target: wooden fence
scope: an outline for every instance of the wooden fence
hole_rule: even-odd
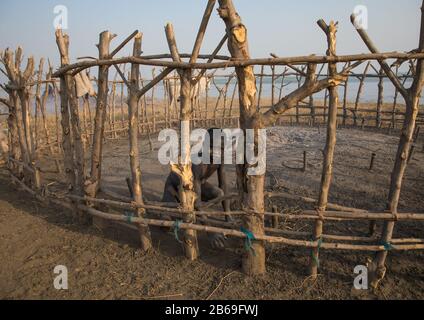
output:
[[[142,34],[136,30],[111,52],[110,45],[114,35],[107,31],[99,34],[99,58],[87,58],[72,65],[69,56],[69,37],[60,30],[56,30],[56,40],[61,59],[61,67],[55,73],[51,65],[45,74],[43,58],[36,73],[33,59],[29,58],[25,68],[21,67],[23,53],[19,47],[14,53],[8,49],[2,55],[3,72],[10,81],[2,86],[9,97],[0,101],[8,107],[9,159],[8,167],[14,183],[41,201],[71,209],[79,223],[90,223],[92,216],[127,224],[139,231],[142,250],[152,249],[150,226],[178,228],[184,231],[183,246],[186,257],[194,261],[199,255],[197,232],[217,233],[244,239],[248,248],[242,258],[244,271],[248,274],[265,273],[265,243],[276,243],[311,249],[310,274],[313,279],[319,270],[319,250],[349,250],[377,252],[370,269],[370,278],[373,288],[383,279],[386,271],[385,260],[389,251],[424,250],[424,239],[393,239],[393,228],[396,222],[424,220],[424,214],[398,212],[401,184],[410,154],[419,133],[418,124],[423,122],[423,114],[419,112],[420,96],[424,81],[424,34],[420,39],[419,48],[409,53],[380,53],[362,28],[356,30],[370,50],[370,54],[338,56],[336,52],[336,38],[337,24],[318,21],[328,43],[328,55],[281,58],[250,59],[245,28],[231,0],[220,0],[218,12],[226,26],[226,33],[211,56],[199,54],[205,31],[216,1],[208,0],[192,54],[180,54],[172,25],[165,26],[170,53],[146,57],[141,54]],[[138,141],[141,136],[152,142],[154,135],[163,129],[179,127],[180,121],[190,121],[193,127],[229,126],[255,130],[281,124],[327,125],[327,138],[319,200],[279,193],[265,193],[264,176],[247,177],[247,165],[239,165],[237,169],[239,194],[217,199],[209,205],[228,199],[239,199],[243,209],[235,212],[212,211],[208,208],[194,210],[195,195],[191,166],[183,162],[170,168],[181,178],[180,204],[154,203],[143,198]],[[401,131],[401,137],[392,178],[386,212],[373,212],[327,203],[331,183],[337,125],[367,127]],[[130,178],[129,183],[132,199],[108,192],[101,185],[103,145],[105,139],[116,139],[128,136],[130,143]],[[373,233],[368,237],[323,234],[323,226],[326,221],[370,221],[372,230],[376,220],[385,222],[382,234]],[[317,210],[306,210],[300,214],[283,214],[280,207],[266,213],[264,202],[265,197],[293,198],[313,205]],[[41,167],[43,154],[56,165],[57,182],[63,186],[62,192],[51,193]],[[377,78],[378,102],[371,107],[360,107],[366,78]],[[313,234],[279,229],[279,219],[312,221],[315,225]],[[389,79],[395,88],[395,96],[388,106],[384,101],[384,79]],[[353,78],[358,78],[359,86],[355,101],[348,101],[348,90]],[[94,93],[87,81],[86,69],[98,67]],[[133,41],[133,56],[115,59],[119,51]],[[150,80],[143,79],[140,74],[140,64],[155,67]],[[229,215],[241,218],[241,224],[218,221],[212,217]],[[147,218],[150,213],[168,213],[175,221]],[[119,209],[122,214],[112,214],[100,211],[100,204]],[[225,43],[229,46],[231,57],[217,55]],[[285,91],[288,81],[295,81],[297,88],[290,92]],[[51,116],[46,108],[51,95],[54,109]],[[272,228],[265,228],[265,217],[273,218]],[[110,81],[109,75],[111,66],[116,70],[115,80]],[[326,91],[323,101],[316,100],[316,93]],[[409,61],[409,71],[400,73],[401,66]],[[203,92],[198,85],[203,78],[207,84]],[[267,97],[264,92],[267,84],[271,86],[271,94]],[[410,90],[404,87],[409,78],[413,82]],[[366,63],[366,68],[359,74],[354,71]],[[101,188],[106,197],[102,200],[98,195]],[[260,66],[260,73],[254,74],[254,66]],[[218,69],[226,69],[226,74],[216,74]],[[339,99],[339,88],[343,88],[343,99]],[[390,67],[386,60],[397,59]],[[403,97],[405,104],[400,103],[399,96]],[[134,215],[123,214],[130,210]],[[190,145],[182,145],[187,151]],[[207,60],[199,64],[198,59]],[[234,67],[234,73],[227,73]]]

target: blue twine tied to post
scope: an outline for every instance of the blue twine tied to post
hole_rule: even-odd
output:
[[[242,227],[241,227],[240,231],[242,232],[246,235],[245,244],[244,242],[245,248],[245,250],[249,252],[250,250],[255,256],[255,252],[254,249],[252,245],[252,242],[256,240],[256,239],[253,233],[250,231]]]
[[[182,222],[182,221],[177,219],[174,224],[174,234],[177,241],[181,244],[183,243],[179,238],[178,233],[180,229],[180,225]]]
[[[133,223],[132,219],[134,218],[134,213],[132,212],[125,211],[124,213],[128,223],[131,224]]]
[[[384,246],[385,251],[390,251],[394,249],[393,245],[389,242],[382,242],[381,245]]]
[[[316,264],[318,268],[320,268],[320,264],[319,255],[320,250],[323,243],[323,239],[321,237],[318,241],[317,251],[317,255],[315,255],[313,249],[312,252],[312,258]]]

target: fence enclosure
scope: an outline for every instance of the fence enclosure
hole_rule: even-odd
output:
[[[142,55],[142,34],[136,30],[112,51],[111,43],[115,36],[108,31],[100,33],[98,58],[71,63],[69,56],[70,38],[60,30],[55,31],[61,66],[55,73],[51,65],[45,73],[43,58],[35,72],[35,59],[29,58],[24,69],[22,65],[23,51],[19,48],[14,52],[8,49],[0,56],[9,83],[1,86],[9,98],[0,100],[8,109],[8,167],[12,181],[41,201],[70,209],[79,223],[88,224],[93,216],[128,224],[139,231],[141,246],[146,252],[152,248],[150,226],[178,228],[184,230],[183,247],[187,259],[196,260],[200,251],[197,239],[197,232],[217,233],[244,239],[249,249],[242,255],[243,271],[247,274],[266,273],[265,242],[311,248],[309,270],[312,280],[318,275],[320,250],[351,250],[376,252],[376,256],[369,266],[371,286],[376,288],[386,273],[385,259],[390,250],[424,250],[424,239],[393,239],[395,222],[424,220],[423,213],[398,213],[400,193],[405,171],[423,120],[423,114],[419,112],[420,97],[424,82],[424,34],[420,34],[419,48],[408,53],[380,53],[365,31],[359,27],[358,34],[370,50],[369,54],[337,56],[337,23],[317,21],[329,48],[326,55],[282,58],[275,55],[264,59],[251,59],[248,48],[247,31],[231,0],[219,0],[218,12],[225,25],[225,34],[211,55],[201,55],[200,50],[209,20],[217,0],[208,0],[191,55],[180,53],[172,25],[168,24],[165,30],[170,53],[150,56]],[[214,211],[206,208],[196,211],[193,205],[196,197],[190,158],[170,167],[180,177],[181,185],[179,192],[180,206],[149,201],[143,195],[140,165],[139,138],[148,139],[151,148],[154,137],[161,129],[180,127],[181,121],[189,121],[192,129],[198,127],[235,127],[258,130],[280,124],[328,126],[321,185],[318,200],[281,193],[268,193],[264,190],[265,176],[248,176],[249,165],[237,165],[237,184],[239,193],[214,200],[213,204],[233,198],[240,200],[241,210],[232,212]],[[401,137],[391,180],[387,212],[372,212],[328,203],[338,125],[401,131]],[[110,193],[106,200],[97,196],[102,187],[102,150],[105,139],[119,139],[128,137],[131,178],[128,183],[132,199]],[[370,237],[338,236],[324,233],[324,223],[329,220],[334,221],[359,220],[370,223]],[[306,210],[299,215],[282,214],[279,207],[267,212],[264,199],[273,197],[294,198],[316,206],[316,210]],[[49,191],[40,164],[44,153],[55,164],[59,184],[64,179],[64,193],[59,197]],[[314,221],[313,234],[278,229],[278,219]],[[376,79],[378,98],[375,107],[361,107],[364,84],[368,78]],[[384,101],[384,82],[388,78],[395,88],[394,101]],[[210,219],[229,215],[241,217],[242,225]],[[133,46],[132,57],[115,58],[121,49],[132,42]],[[349,102],[348,94],[354,79],[359,81],[354,103]],[[150,213],[168,213],[177,222],[151,218]],[[122,210],[121,216],[102,212],[100,204]],[[151,79],[142,78],[140,65],[153,67]],[[385,221],[383,234],[376,234],[374,221]],[[226,43],[232,56],[218,55]],[[97,78],[87,74],[87,69],[98,67]],[[273,228],[265,228],[265,217],[273,218]],[[51,95],[54,108],[50,117],[47,107]],[[406,72],[400,71],[407,62],[410,69]],[[182,145],[189,156],[190,144]],[[397,60],[391,67],[386,61],[391,59]],[[288,93],[289,82],[296,87]],[[110,80],[111,71],[116,71],[114,80]],[[189,127],[180,135],[190,135]],[[269,85],[270,97],[264,93]],[[405,88],[408,81],[412,82],[411,88]],[[399,103],[399,97],[404,98],[405,104]],[[134,215],[124,215],[129,209]],[[33,98],[36,106],[32,113]],[[316,97],[323,92],[322,100]],[[424,19],[420,30],[424,31]]]

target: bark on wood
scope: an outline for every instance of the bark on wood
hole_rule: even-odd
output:
[[[221,62],[207,63],[198,63],[176,62],[156,60],[147,59],[143,57],[133,58],[135,57],[127,57],[116,59],[89,60],[76,63],[60,69],[53,74],[54,77],[59,77],[63,74],[73,70],[73,73],[77,74],[83,70],[96,66],[106,66],[117,65],[127,63],[136,63],[142,65],[161,67],[169,67],[175,69],[197,69],[201,70],[227,68],[239,68],[257,65],[291,65],[296,64],[298,65],[326,63],[337,63],[356,62],[371,60],[379,61],[389,59],[405,59],[407,60],[424,58],[424,53],[408,53],[388,52],[386,53],[356,54],[352,55],[337,56],[330,58],[326,56],[319,56],[311,55],[307,56],[272,58],[251,59],[243,60],[234,60]],[[169,55],[158,57],[162,59],[169,57]],[[208,54],[207,58],[211,57]]]
[[[358,117],[358,112],[359,104],[363,88],[367,73],[371,64],[371,62],[368,62],[367,66],[365,67],[364,72],[361,78],[360,79],[358,90],[355,102],[354,121],[354,126],[356,126],[358,125],[357,121]]]
[[[129,129],[130,151],[130,164],[132,179],[132,187],[134,202],[137,204],[143,205],[143,201],[141,179],[141,173],[139,152],[138,129],[139,128],[138,115],[139,110],[138,105],[139,98],[138,96],[140,71],[138,65],[133,64],[131,67],[131,71],[129,93],[128,103],[129,113]],[[152,247],[151,237],[149,227],[141,222],[139,228],[141,245],[143,250],[146,251],[150,250]],[[138,57],[141,53],[141,34],[139,33],[134,39],[133,55]],[[138,217],[143,218],[145,211],[142,209],[137,209],[136,213]]]
[[[100,187],[102,167],[102,155],[104,134],[105,126],[108,95],[109,88],[108,87],[108,82],[109,66],[99,66],[98,81],[98,86],[96,110],[94,129],[92,153],[91,158],[91,170],[90,177],[85,184],[85,190],[86,194],[95,197]],[[108,59],[109,57],[110,43],[114,36],[108,31],[103,31],[100,35],[98,47],[99,53],[99,59]]]
[[[264,217],[263,212],[265,211],[264,198],[264,187],[265,179],[264,175],[252,176],[247,175],[248,165],[237,165],[237,182],[244,209],[252,210],[258,213],[257,215],[245,217],[243,226],[257,237],[264,235]],[[238,80],[239,92],[240,116],[240,125],[242,130],[246,132],[247,129],[254,129],[257,135],[259,129],[264,127],[260,122],[256,121],[255,116],[257,112],[256,107],[256,80],[252,66],[245,67],[237,67],[236,72]],[[250,55],[248,46],[247,31],[231,0],[219,0],[219,14],[226,26],[228,38],[228,48],[233,59],[250,59]],[[242,269],[246,274],[257,275],[266,273],[264,242],[259,241],[252,242],[252,250],[247,251],[243,256],[242,263]],[[255,147],[257,151],[257,143]]]
[[[60,89],[61,111],[62,142],[62,146],[64,154],[64,169],[69,190],[71,191],[75,189],[76,185],[75,165],[73,159],[73,155],[72,140],[70,122],[69,95],[66,78],[66,74],[60,77]],[[68,35],[62,33],[62,30],[58,29],[56,32],[56,41],[61,57],[61,65],[66,65],[70,63],[68,51],[69,45],[69,39]]]
[[[196,219],[194,211],[194,204],[196,199],[196,195],[194,189],[193,175],[192,171],[190,155],[191,155],[190,144],[188,138],[190,134],[190,123],[192,116],[191,96],[192,90],[192,71],[190,70],[178,70],[181,84],[180,95],[180,110],[181,132],[181,144],[180,142],[181,153],[179,157],[179,163],[171,166],[173,172],[177,174],[180,178],[181,182],[179,190],[179,196],[182,208],[192,213],[184,215],[184,222],[189,223],[195,223]],[[185,230],[183,243],[186,257],[192,261],[197,259],[199,255],[197,236],[196,230]],[[169,48],[174,61],[179,62],[181,59],[178,50],[172,25],[168,24],[165,29]]]
[[[405,88],[385,61],[378,61],[386,74],[405,99],[406,105],[406,112],[402,131],[391,180],[388,203],[388,210],[396,217],[398,210],[401,189],[403,180],[407,166],[408,157],[411,149],[414,131],[415,131],[417,117],[419,110],[420,98],[424,83],[424,64],[422,60],[418,60],[413,83],[410,89]],[[387,247],[392,239],[395,225],[395,221],[385,223],[381,239],[382,243],[386,244],[386,250],[377,253],[376,257],[369,265],[369,279],[372,288],[377,288],[379,284],[384,278],[386,271],[385,263],[388,254]],[[421,9],[421,26],[418,52],[424,52],[424,0]],[[371,40],[363,29],[357,29],[359,34],[372,53],[378,53],[377,49]],[[354,21],[354,15],[351,20]]]
[[[337,120],[338,104],[338,88],[335,86],[329,88],[329,117],[328,121],[326,145],[324,153],[323,171],[321,180],[320,191],[317,209],[320,215],[324,215],[327,208],[328,198],[332,179],[333,171],[334,154],[336,143]],[[328,48],[327,55],[332,56],[336,55],[336,42],[337,24],[332,20],[328,26],[323,20],[319,20],[318,24],[327,36]],[[312,279],[316,279],[318,273],[319,263],[319,248],[314,248],[312,251],[312,258],[310,262],[310,274]],[[317,220],[315,226],[313,237],[313,241],[322,241],[323,225],[323,220]],[[337,64],[329,64],[329,74],[331,77],[337,75]]]
[[[378,92],[377,110],[376,115],[376,126],[378,129],[381,128],[382,124],[382,108],[384,101],[383,102],[384,98],[383,94],[384,88],[383,84],[384,79],[383,74],[384,76],[384,70],[382,69],[380,69],[379,73]]]

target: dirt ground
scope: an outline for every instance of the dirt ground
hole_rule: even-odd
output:
[[[154,251],[145,254],[138,250],[137,233],[130,229],[107,226],[99,222],[93,227],[82,227],[74,224],[68,212],[61,209],[44,207],[23,192],[18,192],[10,183],[5,169],[0,171],[0,298],[5,299],[275,299],[424,299],[424,254],[420,252],[390,252],[388,260],[388,274],[381,287],[376,293],[359,294],[352,290],[355,266],[364,264],[371,255],[366,253],[335,252],[321,251],[321,276],[313,286],[305,281],[310,253],[306,250],[278,245],[267,245],[267,274],[259,277],[248,277],[240,273],[240,258],[243,250],[241,241],[230,240],[225,251],[211,249],[205,236],[200,236],[201,259],[191,263],[183,257],[181,248],[173,235],[153,229]],[[343,205],[380,211],[384,211],[398,137],[368,131],[339,129],[334,181],[330,201]],[[271,128],[268,133],[268,164],[267,189],[284,191],[317,198],[323,149],[325,142],[325,129],[291,127]],[[123,139],[108,142],[105,148],[104,184],[109,189],[128,197],[125,179],[129,174],[128,141]],[[400,212],[424,212],[424,155],[419,148],[413,157],[408,169],[401,198]],[[156,151],[151,152],[144,141],[141,145],[144,191],[147,199],[159,201],[168,169],[158,164]],[[338,222],[325,224],[326,234],[365,235],[368,230],[367,223]],[[67,266],[69,273],[69,291],[56,291],[53,286],[53,268],[58,265]],[[410,237],[423,238],[423,223],[397,223],[395,237]],[[277,199],[272,202],[283,210],[295,211],[303,206],[299,203]],[[306,231],[311,229],[311,225],[304,223],[282,223],[283,228]],[[308,167],[305,173],[296,169],[302,167],[303,151],[307,151]],[[371,173],[368,169],[372,152],[377,154],[375,168]],[[235,188],[234,170],[229,168],[230,180]]]

